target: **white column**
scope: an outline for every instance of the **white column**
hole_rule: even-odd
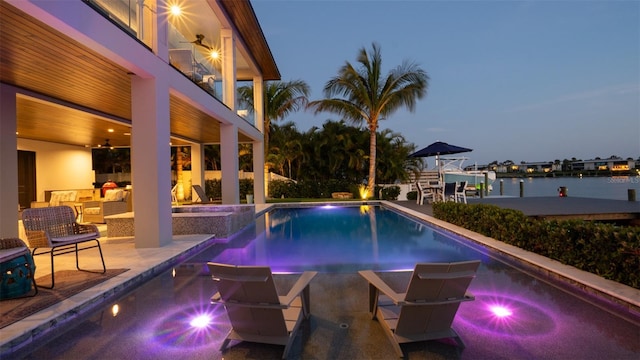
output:
[[[254,202],[258,204],[264,204],[266,201],[266,197],[268,189],[268,183],[264,180],[268,174],[268,169],[265,165],[264,141],[253,142],[253,159],[254,181]],[[253,87],[254,91],[253,95],[254,111],[254,126],[264,134],[264,85],[262,76],[258,76],[253,78]]]
[[[170,153],[170,115],[168,78],[165,74],[159,73],[157,78],[147,79],[132,75],[132,125],[131,146],[133,175],[132,182],[135,192],[134,214],[135,244],[137,248],[161,247],[172,242],[171,186]]]
[[[236,79],[235,42],[234,35],[231,29],[221,29],[222,64],[222,79],[223,103],[235,112],[237,108],[236,99]]]
[[[266,202],[265,195],[266,186],[265,182],[264,159],[264,142],[252,142],[253,154],[254,184],[253,188],[254,192],[254,202],[258,204],[263,204]]]
[[[16,91],[11,87],[0,84],[0,193],[0,238],[13,238],[18,237],[18,209],[19,205],[18,190],[18,183],[17,138],[17,108]]]
[[[238,177],[239,167],[238,144],[238,130],[236,125],[228,124],[220,124],[221,140],[221,169],[222,177],[221,181],[222,189],[222,204],[239,204],[239,181]]]
[[[253,78],[253,92],[254,114],[254,125],[258,130],[264,134],[264,86],[263,79],[260,75]]]
[[[204,177],[205,171],[204,144],[191,144],[191,181],[192,185],[201,185],[205,190],[205,179]],[[195,192],[191,189],[192,196],[191,199],[194,199]],[[202,199],[202,201],[207,201],[207,199]]]

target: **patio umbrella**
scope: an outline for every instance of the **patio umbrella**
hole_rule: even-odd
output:
[[[420,150],[409,155],[409,157],[427,157],[436,156],[436,162],[438,165],[438,176],[441,177],[441,167],[439,159],[439,155],[447,155],[473,151],[472,149],[449,144],[441,141],[437,141]]]

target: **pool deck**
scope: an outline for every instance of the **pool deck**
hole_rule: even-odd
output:
[[[290,358],[335,359],[395,359],[396,355],[380,324],[372,320],[366,310],[367,293],[366,284],[357,274],[318,274],[312,285],[312,320],[303,326],[290,354]],[[161,248],[137,249],[134,245],[133,238],[102,238],[104,256],[107,268],[126,268],[130,270],[16,323],[3,328],[0,332],[0,354],[22,347],[31,347],[39,343],[62,324],[69,324],[82,313],[106,302],[115,300],[122,292],[167,270],[176,260],[195,253],[213,241],[206,235],[175,235],[172,243]],[[546,270],[560,274],[559,277],[583,284],[602,294],[619,299],[630,312],[640,317],[640,291],[596,276],[459,228],[430,217],[431,207],[427,205],[417,206],[414,201],[387,202],[388,206],[404,210],[410,215],[433,223],[437,226],[455,231],[463,236],[505,253],[510,253]],[[495,357],[494,349],[499,343],[480,343],[466,338],[467,348],[463,350],[444,342],[434,341],[403,345],[404,353],[412,359],[453,358],[481,358]],[[200,358],[217,359],[255,359],[280,358],[283,347],[246,343],[242,343],[233,347],[223,354],[217,351],[217,345],[204,349],[195,349],[181,358],[192,359]],[[526,358],[518,344],[502,344],[499,358],[507,359]],[[75,257],[71,254],[56,257],[56,270],[75,269]],[[50,268],[48,256],[39,256],[35,258],[38,276],[48,274]],[[91,250],[81,255],[81,261],[99,261],[97,254]],[[256,205],[256,214],[264,211],[271,205]],[[633,342],[640,338],[640,333],[628,339]],[[595,354],[593,358],[606,358],[607,354]],[[96,344],[97,348],[107,348],[100,344]],[[88,358],[79,354],[77,359]],[[554,349],[548,349],[549,353],[553,354]]]

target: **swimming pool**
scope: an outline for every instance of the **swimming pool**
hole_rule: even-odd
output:
[[[387,271],[413,269],[416,262],[450,262],[477,259],[482,255],[468,247],[462,246],[453,239],[453,235],[415,221],[395,211],[378,206],[326,206],[317,207],[286,207],[276,209],[258,218],[259,229],[249,242],[240,247],[227,249],[213,258],[217,262],[244,265],[269,265],[274,272],[299,272],[307,270],[342,273],[368,269]]]
[[[470,287],[477,300],[461,305],[454,326],[468,346],[463,350],[442,342],[427,342],[404,346],[410,358],[503,359],[635,359],[640,352],[639,325],[620,318],[540,278],[500,261],[501,256],[437,227],[385,207],[321,208],[300,209],[276,209],[260,216],[256,223],[225,243],[217,243],[111,303],[86,316],[84,321],[44,346],[31,352],[24,358],[73,359],[102,359],[106,354],[115,359],[222,359],[217,349],[228,328],[222,308],[209,305],[209,298],[215,291],[214,283],[206,273],[204,265],[208,260],[267,264],[283,272],[298,271],[309,268],[324,269],[311,284],[312,319],[291,354],[295,358],[370,359],[396,358],[393,350],[376,322],[367,314],[367,283],[353,271],[369,265],[385,271],[412,268],[418,258],[428,261],[482,260],[482,264]],[[281,357],[281,347],[241,343],[224,354],[224,359],[245,358],[263,359]],[[190,321],[204,313],[212,319],[206,329],[195,328]],[[297,236],[318,245],[314,250],[295,249]],[[328,225],[334,220],[340,223],[336,229]],[[337,245],[346,241],[353,243],[345,248]],[[348,264],[342,269],[335,258]],[[321,231],[327,231],[323,236],[312,236]],[[282,234],[296,235],[282,238],[275,236]],[[306,217],[315,211],[318,218]]]

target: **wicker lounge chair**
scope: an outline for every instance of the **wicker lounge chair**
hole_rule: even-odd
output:
[[[54,256],[75,252],[76,258],[76,268],[83,271],[98,272],[80,269],[78,258],[78,251],[95,248],[99,251],[102,264],[102,273],[107,272],[99,240],[100,234],[96,226],[91,224],[81,224],[77,223],[73,209],[68,206],[56,206],[52,207],[24,209],[22,218],[29,247],[32,248],[32,256],[51,254],[51,287],[47,288],[53,288],[55,284],[54,279]],[[94,241],[96,244],[82,247],[78,245]],[[45,251],[36,251],[44,247]]]
[[[272,344],[285,345],[283,358],[286,358],[302,320],[310,317],[309,292],[309,283],[317,272],[305,272],[300,276],[287,295],[283,296],[278,295],[270,267],[254,266],[238,266],[214,263],[209,262],[208,267],[213,278],[217,283],[217,292],[211,299],[212,304],[224,304],[232,327],[222,344],[220,350],[224,351],[231,340],[236,340]]]
[[[0,241],[0,299],[6,299],[20,297],[24,296],[34,290],[30,296],[35,296],[38,292],[35,280],[35,265],[29,249],[23,241],[17,238],[2,238]]]
[[[466,291],[478,268],[480,261],[467,261],[454,263],[431,263],[417,264],[411,275],[411,279],[405,293],[398,293],[380,278],[375,272],[368,270],[359,272],[369,283],[369,310],[378,321],[382,324],[398,355],[403,358],[403,354],[400,344],[404,343],[447,338],[454,338],[460,347],[464,347],[464,343],[456,332],[451,326],[461,302],[474,300],[474,296]]]

